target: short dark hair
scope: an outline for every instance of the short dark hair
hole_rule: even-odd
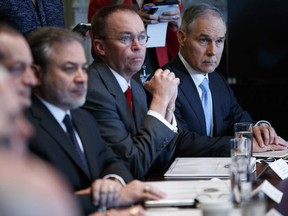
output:
[[[106,35],[107,25],[106,23],[109,16],[114,13],[118,11],[125,11],[131,13],[137,14],[137,10],[134,6],[122,5],[110,5],[102,8],[93,16],[91,24],[92,24],[92,30],[93,36],[94,38],[98,38],[102,37]]]
[[[50,58],[51,48],[55,43],[69,43],[73,41],[76,41],[83,45],[83,37],[79,34],[70,30],[58,27],[43,27],[36,29],[31,32],[27,35],[27,40],[31,49],[33,58],[34,60],[34,64],[38,65],[45,69],[49,63],[50,62]]]
[[[225,19],[223,14],[218,8],[213,5],[208,4],[204,3],[202,3],[200,4],[193,5],[185,10],[183,15],[182,20],[181,29],[185,32],[189,34],[191,30],[191,25],[195,19],[196,19],[199,17],[203,17],[207,15],[208,14],[212,14],[222,19],[225,25]]]

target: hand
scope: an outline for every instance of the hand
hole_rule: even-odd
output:
[[[115,203],[117,203],[118,198],[120,194],[122,187],[122,186],[118,181],[107,179],[98,179],[94,181],[91,187],[91,191],[93,199],[93,203],[97,206],[106,208],[107,207],[115,206]]]
[[[265,145],[264,147],[260,147],[258,144],[254,144],[254,140],[253,142],[253,152],[262,152],[276,150],[287,150],[288,148],[287,146],[285,146],[277,144],[273,144]]]
[[[154,24],[159,22],[159,16],[151,14],[148,13],[148,10],[144,10],[142,7],[142,9],[138,11],[138,13],[142,20],[145,24]],[[143,6],[153,6],[156,4],[152,3],[148,3],[150,4],[146,4]]]
[[[182,18],[181,20],[181,16],[180,11],[179,9],[175,9],[175,10],[168,11],[163,13],[159,16],[159,21],[162,22],[169,22],[172,26],[177,28],[178,30],[180,27]]]
[[[166,70],[158,69],[150,80],[145,82],[144,87],[153,95],[152,100],[150,106],[150,110],[153,110],[159,113],[160,113],[164,118],[166,113],[167,107],[170,102],[171,105],[171,100],[176,98],[177,96],[178,86],[180,82],[179,78],[176,78],[174,73],[167,69]]]
[[[262,148],[266,145],[273,144],[279,144],[280,140],[278,140],[278,136],[277,136],[276,132],[273,127],[261,126],[255,126],[257,127],[253,127],[253,134],[254,136],[257,141],[258,145]]]
[[[145,200],[157,200],[165,197],[165,194],[161,191],[145,183],[138,180],[134,180],[122,188],[122,190],[118,200],[118,206],[125,206],[129,205]]]
[[[111,209],[105,212],[96,212],[89,215],[90,216],[144,216],[145,214],[144,208],[139,205],[128,208],[118,209]]]

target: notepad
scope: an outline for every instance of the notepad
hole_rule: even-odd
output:
[[[230,199],[230,180],[222,180],[216,179],[218,180],[185,180],[177,181],[173,180],[169,181],[157,181],[145,182],[145,183],[158,189],[164,192],[167,196],[163,199],[154,201],[145,201],[145,206],[148,207],[184,206],[193,206],[196,198],[198,201],[213,200],[221,200],[226,201]]]
[[[268,157],[277,158],[281,158],[285,159],[288,158],[288,150],[282,150],[278,151],[269,151],[263,152],[253,153],[253,156],[256,157]]]
[[[164,178],[171,179],[208,179],[215,178],[226,179],[230,177],[230,171],[231,157],[201,157],[185,158],[177,157],[164,175]],[[256,159],[253,157],[251,157],[250,171],[253,172],[256,170]]]
[[[217,178],[229,178],[230,173],[230,169],[229,169],[231,161],[231,157],[216,158],[212,157],[206,158],[207,157],[195,158],[196,157],[190,158],[182,158],[178,157],[180,158],[176,158],[172,164],[164,175],[165,178],[177,178],[175,179],[182,178],[204,179]]]

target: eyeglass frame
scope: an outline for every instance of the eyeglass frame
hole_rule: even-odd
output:
[[[97,39],[104,40],[117,40],[121,43],[127,46],[131,46],[132,44],[135,40],[137,38],[138,43],[143,46],[147,44],[148,40],[150,37],[146,34],[142,34],[142,33],[137,36],[133,35],[129,33],[125,33],[118,37],[120,38],[112,38],[104,36],[97,37],[99,38]],[[144,38],[142,43],[140,38],[139,40],[139,37],[144,36],[145,36],[145,40]],[[125,42],[124,37],[125,37],[129,38],[127,42]]]

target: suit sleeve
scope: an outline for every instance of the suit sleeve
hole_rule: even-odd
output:
[[[89,83],[89,88],[86,103],[84,108],[90,112],[95,118],[99,124],[100,132],[106,142],[122,160],[124,160],[135,178],[143,179],[143,178],[154,161],[164,149],[171,148],[167,151],[173,152],[175,148],[173,140],[177,135],[160,121],[154,117],[146,114],[146,110],[141,110],[141,108],[135,112],[135,115],[143,115],[140,126],[135,129],[131,123],[133,120],[126,118],[124,105],[123,101],[123,106],[119,105],[119,100],[125,101],[125,97],[121,98],[111,95],[103,83],[101,82],[99,76],[97,80],[94,79],[89,76],[90,81],[94,80],[93,83]],[[137,95],[146,103],[144,89],[141,95]]]

